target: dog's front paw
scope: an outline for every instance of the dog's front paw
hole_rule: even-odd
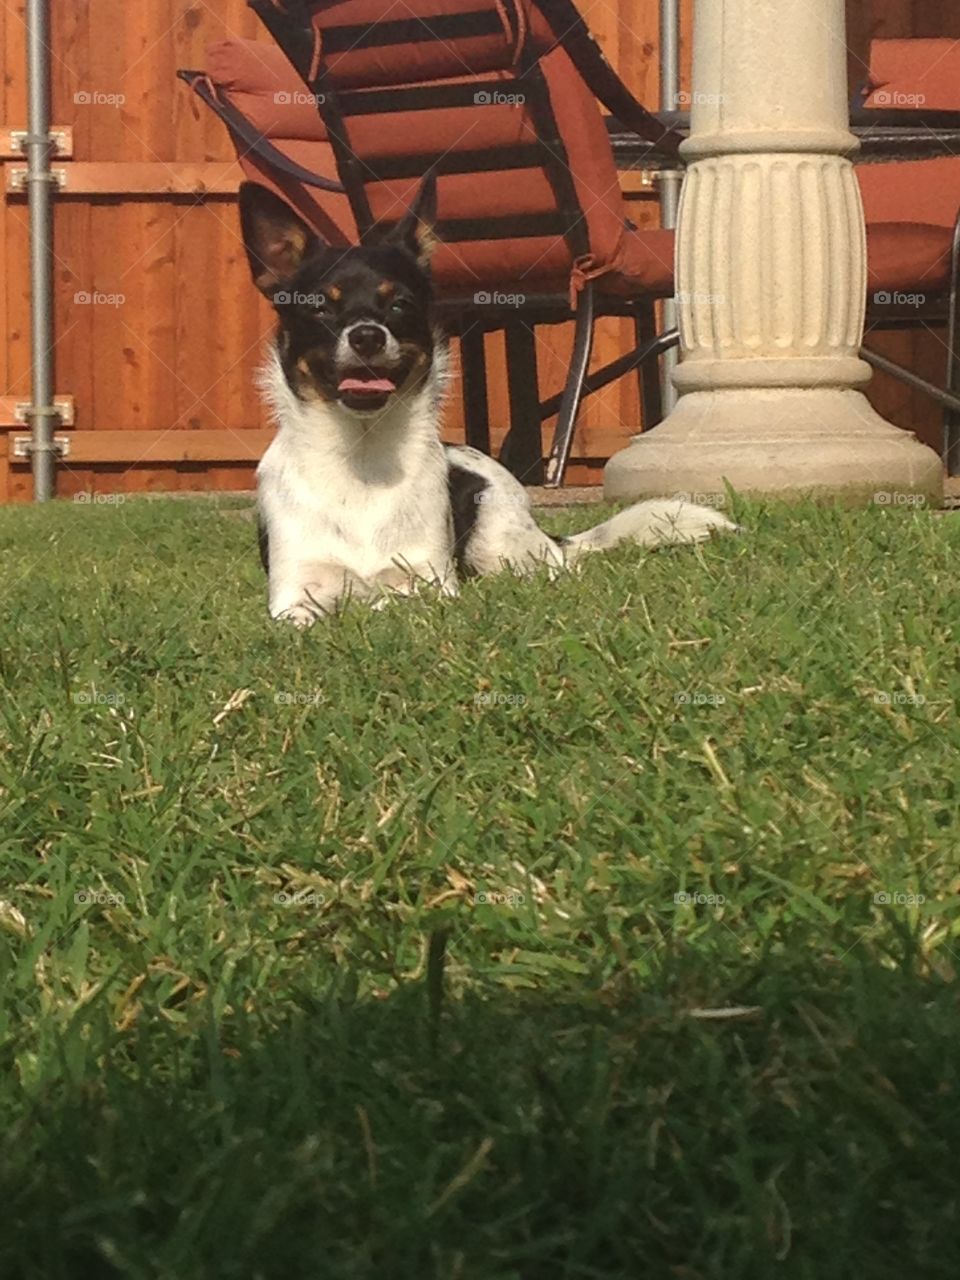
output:
[[[273,615],[275,620],[290,623],[298,629],[305,629],[313,625],[321,615],[319,610],[314,606],[305,603],[292,606]]]

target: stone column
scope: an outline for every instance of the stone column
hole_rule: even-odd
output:
[[[936,453],[877,415],[861,392],[872,371],[858,356],[863,330],[866,288],[866,243],[860,192],[849,157],[858,144],[848,129],[844,0],[695,0],[692,129],[682,148],[690,164],[681,200],[677,250],[677,285],[683,358],[674,378],[681,397],[668,419],[609,460],[605,473],[605,496],[616,499],[673,494],[720,494],[726,480],[739,492],[870,501],[875,493],[921,494],[932,503],[942,498],[942,465]]]

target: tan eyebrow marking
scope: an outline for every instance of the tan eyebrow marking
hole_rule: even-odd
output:
[[[377,295],[385,299],[392,297],[396,293],[396,288],[395,284],[388,280],[384,280],[377,286]]]
[[[338,302],[342,296],[342,290],[340,286],[332,284],[327,287],[327,292],[329,296],[334,302]]]

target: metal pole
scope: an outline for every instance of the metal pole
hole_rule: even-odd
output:
[[[32,398],[28,416],[32,426],[31,455],[35,501],[42,502],[54,497],[54,456],[53,431],[56,414],[53,402],[53,358],[51,185],[50,156],[53,144],[49,133],[49,71],[48,0],[26,0],[28,92],[27,137],[24,144],[27,160],[26,181],[29,201]]]
[[[662,111],[677,111],[680,106],[680,75],[679,0],[660,0],[660,106]],[[676,228],[682,176],[680,172],[664,171],[660,177],[660,205],[662,227]],[[675,347],[663,356],[663,383],[662,394],[664,411],[669,412],[675,405],[677,398],[672,376],[678,361],[678,352]],[[663,330],[674,329],[678,324],[677,308],[674,299],[663,303]]]

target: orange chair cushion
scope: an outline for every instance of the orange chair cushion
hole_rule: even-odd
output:
[[[673,233],[630,231],[607,132],[594,97],[528,0],[471,0],[471,10],[488,16],[491,33],[478,37],[338,49],[345,41],[342,28],[363,28],[375,18],[384,22],[380,0],[340,0],[317,11],[319,49],[330,86],[372,92],[397,83],[413,87],[428,77],[451,85],[493,80],[520,95],[521,101],[479,102],[456,108],[350,114],[346,120],[347,142],[363,164],[403,155],[430,156],[536,142],[538,134],[531,106],[513,67],[523,40],[531,39],[542,53],[539,62],[585,225],[588,251],[575,259],[566,240],[557,234],[440,244],[433,265],[440,291],[458,296],[493,288],[515,293],[566,292],[596,278],[602,291],[627,297],[645,291],[664,297],[673,289]],[[206,68],[223,95],[288,157],[324,176],[338,176],[332,152],[317,107],[280,48],[256,41],[226,40],[209,47]],[[526,169],[443,174],[440,183],[440,216],[443,221],[556,213],[559,201],[544,167]],[[252,155],[239,156],[246,173],[287,198],[322,235],[336,243],[356,240],[356,227],[346,198],[306,188],[277,174]],[[417,190],[419,178],[371,180],[364,188],[375,220],[400,218]],[[461,0],[404,0],[395,17],[406,22],[420,16],[463,14]]]
[[[418,0],[399,0],[391,5],[379,0],[325,0],[312,8],[319,42],[314,59],[322,59],[329,84],[336,89],[367,88],[434,81],[513,69],[527,40],[532,33],[541,42],[549,37],[549,29],[538,10],[526,0]]]
[[[316,106],[303,82],[284,53],[276,44],[252,40],[226,39],[208,44],[206,51],[206,70],[213,82],[225,91],[231,103],[268,137],[313,141],[326,141],[327,133]]]
[[[859,165],[857,171],[867,222],[918,222],[952,229],[960,209],[960,157],[947,157],[898,163]]]
[[[471,284],[515,286],[515,291],[529,291],[547,281],[552,291],[566,291],[575,265],[577,281],[622,270],[628,277],[625,209],[608,137],[597,103],[561,47],[555,47],[539,62],[566,155],[578,203],[585,219],[589,249],[578,264],[561,236],[518,237],[489,242],[441,243],[433,266],[440,286],[461,289]],[[454,108],[350,115],[345,124],[352,151],[369,167],[386,157],[424,155],[424,169],[430,156],[536,142],[538,135],[528,94],[510,72],[494,72],[491,77],[503,85],[504,96],[520,96],[521,102],[480,102]],[[438,191],[441,220],[548,214],[558,211],[558,199],[545,170],[539,164],[527,169],[442,175]],[[416,178],[374,180],[366,184],[366,193],[375,220],[398,218],[412,199],[420,180]],[[469,84],[475,77],[458,76],[444,83]]]
[[[302,81],[281,49],[275,44],[249,40],[231,39],[210,44],[206,51],[206,71],[225,101],[237,109],[289,159],[321,176],[339,181],[336,163],[322,120]],[[288,201],[323,238],[334,245],[356,243],[356,225],[347,197],[303,185],[281,174],[243,147],[238,148],[238,160],[247,178],[263,184]]]
[[[859,166],[857,170],[867,225],[869,284],[871,295],[878,291],[894,291],[920,294],[940,292],[948,283],[954,226],[960,207],[960,157],[947,157],[928,160]]]
[[[674,291],[674,279],[675,231],[663,229],[646,229],[626,232],[617,270],[603,276],[598,282],[601,292],[621,297],[634,297],[644,294],[660,297],[670,297]]]
[[[865,105],[879,109],[960,110],[960,42],[945,39],[877,39],[871,43],[869,77],[871,90]]]
[[[868,261],[868,285],[870,297],[878,291],[909,293],[923,296],[942,292],[949,282],[953,234],[951,230],[925,223],[871,223],[867,229]]]

